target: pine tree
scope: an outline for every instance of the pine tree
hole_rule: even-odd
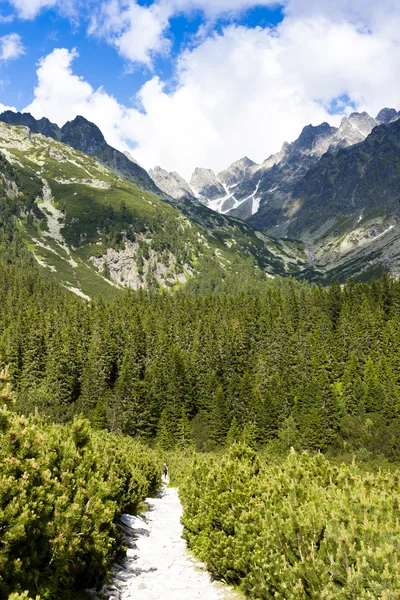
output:
[[[100,399],[97,403],[96,407],[93,413],[91,420],[92,425],[94,429],[107,429],[108,427],[106,405],[104,401]]]
[[[239,441],[241,437],[241,432],[237,422],[236,418],[234,417],[231,423],[226,439],[226,444],[229,448],[232,444],[239,442]]]
[[[224,443],[229,429],[229,409],[225,393],[221,384],[219,384],[215,392],[212,404],[210,419],[210,436],[215,445],[219,445]]]
[[[156,442],[157,447],[163,450],[174,450],[176,442],[177,422],[176,414],[173,411],[170,405],[167,405],[163,410],[159,421]]]
[[[252,423],[248,422],[245,426],[240,437],[240,442],[244,443],[249,447],[256,450],[258,446],[259,432],[258,428]]]
[[[180,414],[177,423],[176,427],[175,440],[175,447],[180,450],[184,450],[194,447],[194,442],[191,428],[190,423],[185,409],[182,405]]]

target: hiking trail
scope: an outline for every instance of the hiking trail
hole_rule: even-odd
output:
[[[167,488],[164,484],[158,497],[147,499],[148,511],[142,516],[123,515],[121,519],[127,539],[128,546],[127,557],[122,563],[114,566],[112,581],[102,592],[110,600],[238,600],[243,597],[221,582],[212,581],[204,566],[188,553],[185,542],[182,538],[182,526],[180,522],[182,508],[176,488]]]

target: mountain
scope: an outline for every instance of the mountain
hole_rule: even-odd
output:
[[[301,245],[283,241],[276,241],[253,231],[249,225],[237,219],[217,214],[199,203],[185,199],[178,201],[163,199],[134,185],[129,179],[121,177],[89,156],[51,137],[33,133],[25,126],[11,126],[0,122],[0,233],[7,231],[7,239],[20,238],[49,278],[54,279],[78,295],[90,298],[99,294],[113,296],[125,288],[140,289],[175,288],[202,281],[210,285],[231,275],[243,279],[265,280],[267,274],[289,274],[307,268],[306,256]],[[98,142],[81,137],[80,144],[92,150]]]
[[[5,111],[0,116],[0,121],[13,125],[21,125],[26,126],[34,133],[41,134],[64,143],[91,156],[110,169],[115,173],[128,179],[144,190],[151,192],[162,197],[163,195],[146,171],[135,161],[130,157],[107,144],[101,131],[97,126],[81,116],[77,116],[73,121],[69,121],[61,128],[44,118],[37,120],[28,113],[18,113],[10,111]]]
[[[196,170],[212,188],[208,196],[196,194],[201,202],[222,214],[239,216],[247,221],[255,230],[262,231],[277,242],[297,240],[305,252],[308,268],[304,268],[304,256],[300,257],[302,265],[296,275],[317,280],[336,278],[343,280],[350,275],[368,278],[387,270],[396,276],[400,275],[400,243],[397,223],[399,216],[400,187],[399,146],[400,113],[394,109],[384,107],[374,119],[366,113],[354,113],[342,120],[338,129],[325,122],[318,126],[307,125],[302,131],[298,139],[290,144],[285,143],[279,153],[269,157],[259,166],[246,157],[234,163],[228,169],[217,175],[206,169]],[[225,191],[216,188],[219,182]],[[201,191],[207,190],[205,183]]]
[[[29,113],[20,113],[9,110],[0,114],[0,120],[8,124],[18,126],[27,126],[33,133],[40,134],[50,137],[56,140],[61,140],[61,130],[58,125],[53,123],[47,118],[36,119]]]
[[[41,264],[56,277],[68,271],[68,277],[61,277],[64,284],[91,297],[97,288],[112,294],[125,287],[174,287],[199,280],[220,280],[228,273],[240,273],[248,259],[255,261],[256,273],[287,275],[319,281],[352,276],[369,278],[386,270],[400,275],[397,255],[400,251],[397,235],[398,119],[399,113],[393,109],[383,109],[374,120],[366,113],[354,113],[335,128],[326,123],[306,126],[296,141],[284,144],[280,152],[259,165],[244,157],[216,176],[210,169],[197,168],[188,184],[177,172],[169,173],[158,166],[148,174],[132,158],[108,146],[99,128],[79,116],[61,129],[46,119],[36,120],[30,115],[4,113],[5,119],[28,123],[30,129],[40,133],[28,136],[26,127],[11,128],[15,137],[12,144],[5,134],[0,149],[5,159],[22,168],[36,180],[37,194],[62,214],[41,207],[41,201],[32,206],[19,208],[24,240]],[[73,263],[83,267],[79,260],[93,271],[87,277],[79,276]],[[54,233],[52,244],[60,242],[56,248],[48,249],[47,230]],[[58,271],[60,256],[70,265]],[[141,176],[135,177],[124,168],[126,164]],[[11,180],[7,184],[8,193],[18,184]],[[71,155],[73,146],[82,149],[76,156]],[[149,205],[154,207],[155,214],[148,216]],[[149,180],[153,189],[144,192]],[[101,157],[94,162],[89,155]],[[42,130],[52,134],[45,138]]]
[[[317,126],[307,125],[302,131],[298,139],[291,143],[284,143],[280,152],[267,158],[261,165],[245,157],[233,163],[228,169],[216,174],[210,169],[196,168],[189,183],[185,181],[177,174],[164,174],[162,179],[154,177],[152,170],[151,175],[160,189],[176,198],[186,192],[186,198],[196,198],[202,203],[218,212],[248,220],[256,229],[267,230],[276,225],[284,218],[282,208],[291,196],[293,189],[306,173],[324,154],[362,142],[377,125],[391,122],[399,118],[400,114],[395,109],[385,108],[374,118],[366,113],[353,113],[347,118],[343,118],[338,129],[325,122]],[[179,189],[175,190],[173,180],[179,179]]]
[[[386,269],[396,276],[400,274],[400,121],[388,118],[388,123],[377,126],[363,142],[350,147],[327,153],[305,175],[294,187],[290,201],[285,205],[286,221],[275,229],[275,235],[293,237],[303,240],[313,253],[315,268],[322,271],[334,273],[342,279],[354,272]]]
[[[158,166],[149,170],[149,174],[153,181],[154,181],[158,188],[173,198],[180,200],[184,198],[195,200],[196,198],[193,191],[188,184],[178,173],[174,172],[169,173],[165,170]]]
[[[196,168],[192,175],[189,185],[197,197],[202,198],[205,205],[208,205],[210,200],[211,201],[226,194],[226,190],[221,182],[217,178],[211,169],[200,168]]]

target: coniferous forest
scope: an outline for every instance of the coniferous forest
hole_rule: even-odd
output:
[[[400,283],[385,277],[370,284],[349,282],[344,286],[334,283],[328,287],[312,286],[282,279],[269,283],[259,293],[241,292],[216,295],[128,293],[111,302],[97,301],[88,303],[41,279],[36,272],[1,262],[0,304],[2,308],[0,338],[1,365],[8,367],[15,398],[14,409],[27,414],[38,412],[49,416],[54,422],[67,423],[76,415],[84,415],[94,427],[156,443],[166,451],[195,444],[198,450],[213,450],[237,438],[237,431],[259,446],[274,443],[290,448],[318,451],[361,450],[380,454],[390,460],[399,459],[398,435],[400,431]]]
[[[0,596],[7,598],[77,598],[82,588],[102,584],[114,559],[124,551],[117,523],[120,512],[138,510],[143,499],[159,487],[162,461],[168,460],[184,506],[184,537],[214,575],[240,587],[249,597],[293,599],[398,598],[400,591],[400,568],[398,562],[398,514],[399,500],[397,466],[400,453],[400,283],[387,277],[370,283],[332,283],[325,287],[278,278],[255,284],[253,291],[238,278],[222,290],[188,289],[177,292],[127,292],[110,301],[98,299],[88,303],[47,280],[15,241],[0,261],[0,305],[1,427],[0,556]]]

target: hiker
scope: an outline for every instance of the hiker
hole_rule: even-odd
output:
[[[164,463],[163,469],[162,470],[162,474],[165,480],[167,478],[168,474],[168,468],[166,464]]]

